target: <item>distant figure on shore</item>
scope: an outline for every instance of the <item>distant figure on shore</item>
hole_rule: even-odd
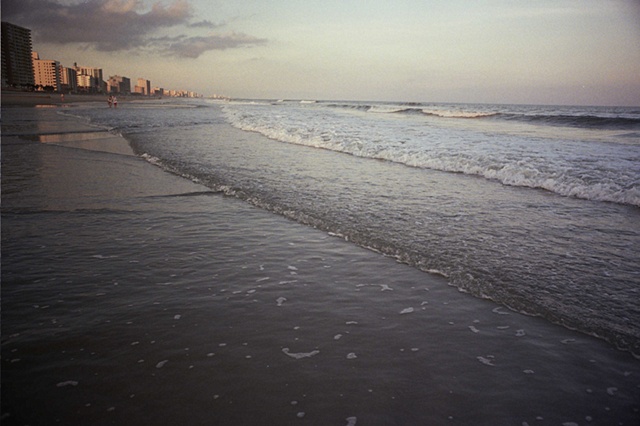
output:
[[[108,98],[108,102],[109,108],[111,108],[113,103],[113,96],[110,95]]]
[[[64,94],[61,94],[61,102],[64,102],[65,98]]]
[[[118,102],[116,97],[114,95],[112,101],[115,109],[116,107],[117,109]]]

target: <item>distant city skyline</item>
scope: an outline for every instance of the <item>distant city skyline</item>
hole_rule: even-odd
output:
[[[3,19],[32,29],[34,49],[43,56],[67,64],[77,61],[136,78],[141,76],[169,87],[184,87],[203,94],[223,93],[237,98],[389,100],[451,102],[604,105],[640,105],[640,2],[633,0],[541,0],[537,2],[437,0],[359,1],[351,0],[328,0],[322,3],[287,0],[233,2],[228,0],[134,0],[3,0]]]
[[[131,84],[132,78],[119,74],[109,75],[109,78],[105,79],[103,69],[99,67],[85,66],[79,66],[78,62],[74,62],[73,66],[68,67],[55,59],[48,59],[40,58],[38,52],[34,50],[34,62],[36,57],[41,62],[55,63],[64,68],[68,68],[73,69],[79,73],[78,75],[89,76],[94,78],[96,82],[95,84],[102,87],[97,91],[107,93],[124,93],[137,94],[149,96],[154,95],[183,96],[196,97],[202,95],[197,92],[189,90],[170,88],[171,89],[156,85],[152,89],[151,81],[141,77],[134,79],[137,83],[132,88]],[[162,91],[156,94],[153,89]],[[36,76],[36,84],[39,84],[38,80]],[[138,87],[145,90],[138,91]],[[58,86],[57,91],[62,90]],[[34,74],[36,68],[34,63]],[[106,88],[102,86],[106,83]],[[88,83],[83,86],[88,86]],[[40,85],[43,85],[41,81]]]
[[[130,77],[112,75],[105,81],[103,71],[101,67],[80,66],[75,61],[72,67],[67,67],[58,60],[41,58],[39,53],[33,49],[31,29],[19,26],[7,21],[2,21],[2,87],[24,90],[51,91],[59,93],[124,94],[133,94],[147,96],[169,96],[202,97],[196,91],[169,89],[157,86],[151,89],[151,81],[144,78],[138,78],[137,83],[132,90]]]
[[[31,29],[19,26],[2,20],[2,87],[26,90],[54,91],[60,93],[102,93],[133,94],[147,96],[174,96],[201,97],[198,93],[194,91],[167,89],[157,86],[152,89],[150,80],[138,77],[136,84],[132,90],[130,77],[112,75],[105,81],[102,68],[96,67],[79,66],[76,61],[71,68],[61,64],[59,60],[41,58],[38,52],[33,49],[31,33]]]

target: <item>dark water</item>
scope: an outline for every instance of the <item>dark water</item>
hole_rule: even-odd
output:
[[[458,292],[442,279],[332,236],[166,173],[135,156],[87,150],[3,136],[2,160],[2,424],[199,424],[430,425],[636,424],[640,418],[640,365],[637,360],[603,341],[552,324],[541,318],[522,316],[496,304]],[[26,122],[59,119],[48,111],[25,110]],[[3,109],[3,128],[12,114]]]
[[[634,111],[566,110],[546,107],[520,107],[522,117],[561,117],[553,126],[538,126],[494,118],[431,121],[433,113],[419,116],[377,112],[311,104],[232,103],[221,106],[203,103],[134,106],[107,114],[101,109],[85,108],[70,112],[127,134],[137,152],[163,168],[291,219],[344,237],[357,244],[390,255],[416,267],[445,276],[449,283],[480,298],[489,298],[519,312],[541,316],[552,322],[602,338],[620,348],[640,354],[640,271],[637,260],[640,253],[640,211],[636,205],[640,188],[640,145],[604,124],[604,128],[559,127],[570,112],[579,121],[597,113],[609,120],[639,115]],[[492,111],[491,106],[483,106],[475,113]],[[445,117],[457,112],[448,104]],[[227,121],[246,130],[231,128]]]

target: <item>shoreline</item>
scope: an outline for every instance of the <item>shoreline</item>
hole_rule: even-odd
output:
[[[69,424],[341,424],[435,424],[466,425],[583,423],[604,424],[633,424],[640,416],[638,402],[640,364],[628,353],[615,350],[605,342],[551,324],[540,318],[526,317],[457,291],[444,280],[309,227],[299,224],[160,169],[141,158],[111,147],[129,145],[125,138],[93,131],[76,118],[56,114],[55,108],[27,108],[3,110],[2,203],[2,275],[3,279],[2,424],[39,424],[45,421]]]
[[[0,94],[2,107],[30,106],[47,105],[62,105],[76,103],[94,102],[97,103],[107,102],[108,95],[104,94],[67,94],[36,92],[24,92],[3,90]],[[126,95],[122,96],[118,96],[118,101],[124,103],[134,101],[149,101],[161,99],[163,97],[153,96],[145,96]]]

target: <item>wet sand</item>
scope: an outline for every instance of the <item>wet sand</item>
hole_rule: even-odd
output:
[[[156,168],[133,154],[125,139],[56,113],[56,108],[10,108],[2,111],[2,422],[8,424],[167,424],[459,425],[634,424],[640,419],[640,362],[603,342],[456,292],[443,278],[424,273],[311,228],[305,227]]]
[[[3,90],[0,96],[1,102],[3,107],[18,106],[33,106],[37,105],[46,106],[55,106],[66,105],[74,103],[95,102],[99,102],[107,105],[107,96],[102,94],[67,94],[36,92],[29,92],[9,91]],[[153,97],[132,96],[118,96],[118,103],[124,102],[150,100],[157,99]]]

